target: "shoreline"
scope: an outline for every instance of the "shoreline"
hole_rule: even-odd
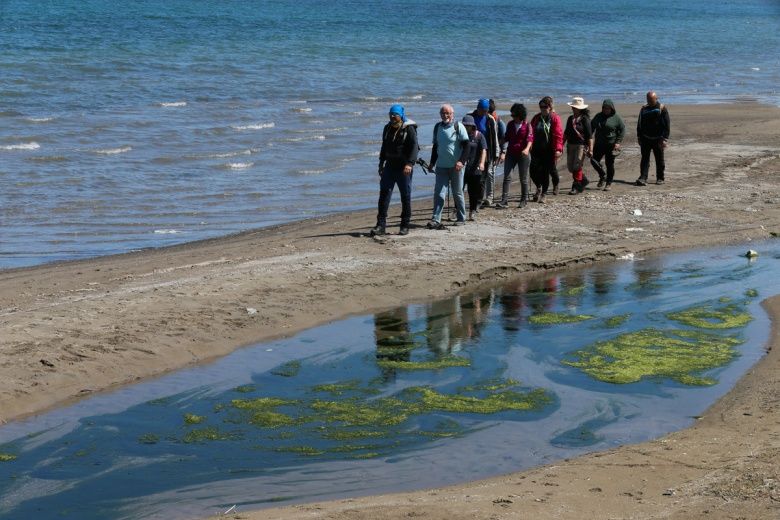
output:
[[[374,240],[364,235],[373,225],[374,209],[334,215],[160,249],[0,271],[0,321],[4,332],[0,350],[0,423],[13,420],[99,392],[213,359],[239,348],[347,316],[440,297],[541,270],[615,259],[627,253],[639,254],[770,238],[780,230],[780,151],[780,108],[760,105],[737,106],[719,105],[670,106],[673,134],[667,160],[667,185],[638,188],[630,185],[638,173],[638,152],[631,130],[636,121],[633,107],[618,106],[628,128],[625,150],[617,164],[616,181],[610,193],[592,190],[575,197],[559,195],[544,205],[529,204],[529,209],[484,210],[476,223],[442,232],[425,230],[431,200],[415,200],[411,235]],[[776,462],[778,410],[776,396],[757,427],[742,432],[761,434],[768,460]],[[608,456],[628,458],[638,447],[626,447],[564,463],[574,476],[584,462]],[[763,385],[777,396],[777,380],[757,381],[749,374],[736,385]],[[572,495],[593,503],[594,493],[569,485]],[[494,513],[509,513],[514,502],[488,503]],[[692,452],[708,456],[710,446],[693,442]],[[390,511],[371,511],[369,518],[395,518]],[[700,424],[673,435],[696,435]],[[765,370],[767,356],[748,373]],[[390,222],[397,223],[398,207],[392,207]],[[641,218],[631,214],[634,208],[643,210]],[[774,319],[772,337],[778,337]],[[732,399],[733,390],[720,401]],[[483,512],[468,518],[491,515]]]

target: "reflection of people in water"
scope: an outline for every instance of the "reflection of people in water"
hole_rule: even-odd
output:
[[[555,276],[547,276],[543,278],[534,278],[528,281],[525,289],[526,303],[531,308],[531,315],[538,314],[550,311],[554,305],[559,286],[559,278],[556,274]]]
[[[504,330],[514,331],[519,330],[522,317],[522,312],[525,306],[525,297],[528,290],[528,281],[524,278],[521,278],[509,283],[499,290],[499,301],[501,308],[501,313]]]
[[[431,303],[427,306],[426,329],[426,335],[429,349],[433,352],[440,355],[453,353],[461,350],[466,342],[477,337],[484,323],[490,301],[490,295],[459,295],[452,298]]]
[[[661,288],[661,279],[663,271],[663,265],[661,257],[654,257],[649,259],[633,263],[633,268],[636,281],[629,286],[632,291],[644,294],[657,294]]]
[[[616,279],[616,275],[612,272],[605,269],[598,269],[591,272],[591,276],[593,287],[594,298],[597,305],[603,305],[609,303],[608,295]]]
[[[386,312],[375,314],[374,319],[374,331],[377,350],[376,354],[377,360],[408,361],[414,346],[414,340],[410,331],[408,311],[409,307],[403,306]]]

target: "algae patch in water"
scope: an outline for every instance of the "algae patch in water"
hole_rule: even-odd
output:
[[[741,305],[729,303],[731,300],[726,300],[723,305],[715,306],[708,304],[693,307],[677,312],[668,313],[667,317],[682,324],[698,328],[711,329],[729,329],[742,327],[746,325],[752,320],[752,316],[743,309]]]
[[[183,417],[185,424],[199,424],[205,421],[206,418],[203,416],[197,415],[190,413],[185,413]]]
[[[745,296],[750,298],[754,298],[759,296],[759,294],[758,290],[754,288],[750,288],[745,291]]]
[[[0,462],[9,462],[17,459],[17,456],[12,454],[4,453],[0,453]]]
[[[252,384],[248,384],[246,385],[242,385],[237,387],[233,389],[235,392],[242,393],[251,393],[255,391],[256,390],[256,386]]]
[[[607,328],[616,328],[622,325],[630,318],[631,314],[627,312],[627,314],[616,315],[605,319],[603,322],[603,326]]]
[[[188,444],[193,443],[202,443],[208,441],[213,441],[230,440],[235,438],[235,435],[223,432],[214,427],[206,427],[208,428],[196,429],[189,432],[182,438],[183,442]]]
[[[612,340],[599,342],[582,350],[571,353],[573,359],[563,360],[564,364],[581,369],[585,373],[601,381],[618,384],[633,383],[645,378],[668,378],[687,385],[711,385],[716,383],[716,379],[696,375],[704,371],[725,365],[737,355],[735,347],[743,342],[738,338],[696,331],[682,330],[661,331],[654,329],[644,329],[639,331],[623,334]]]
[[[590,320],[594,318],[594,316],[588,315],[577,315],[565,313],[547,312],[536,314],[530,316],[528,321],[533,324],[540,325],[549,325],[573,323]]]
[[[138,442],[142,444],[155,444],[159,442],[159,436],[155,434],[148,433],[142,435],[138,437]]]
[[[377,365],[381,368],[385,369],[408,370],[433,370],[456,367],[468,367],[472,363],[468,359],[456,356],[447,356],[439,359],[428,361],[406,361],[378,360]]]
[[[235,399],[231,401],[231,406],[235,409],[240,410],[249,414],[247,422],[256,426],[268,428],[274,428],[293,425],[297,423],[296,419],[286,414],[277,411],[277,407],[297,405],[297,401],[278,398],[266,397],[261,398],[247,399]]]
[[[276,368],[270,371],[270,373],[276,375],[284,377],[292,377],[296,376],[299,372],[301,367],[301,361],[295,360],[283,364]]]
[[[332,401],[316,400],[309,405],[319,416],[322,421],[330,423],[339,422],[349,426],[370,426],[381,427],[394,426],[402,423],[408,419],[411,411],[407,403],[394,398],[385,398],[368,401],[353,398],[340,401]]]
[[[407,393],[419,395],[417,405],[421,413],[427,413],[437,411],[463,413],[492,414],[506,411],[517,410],[525,411],[538,409],[552,402],[552,398],[544,389],[537,389],[527,392],[504,391],[490,394],[483,398],[456,394],[452,395],[442,394],[428,387],[415,387],[407,390]]]

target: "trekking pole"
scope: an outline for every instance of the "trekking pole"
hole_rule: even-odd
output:
[[[447,205],[446,210],[447,218],[448,220],[452,220],[450,208],[450,188],[449,183],[448,181],[447,190]]]

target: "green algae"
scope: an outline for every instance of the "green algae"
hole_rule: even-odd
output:
[[[735,304],[729,304],[727,300],[723,305],[717,307],[707,304],[688,308],[681,311],[666,314],[667,318],[685,325],[697,328],[712,329],[727,329],[743,327],[749,323],[753,319],[751,315],[743,310],[742,306]]]
[[[17,459],[17,456],[12,454],[6,453],[0,453],[0,462],[9,462]]]
[[[367,453],[358,453],[350,455],[348,458],[357,459],[370,459],[375,458],[380,456],[380,454],[376,452],[371,452]]]
[[[326,452],[310,446],[282,446],[274,448],[274,451],[282,453],[292,453],[300,455],[309,456],[315,456],[322,455]]]
[[[745,291],[744,295],[747,297],[751,298],[755,298],[759,296],[759,294],[758,290],[754,288],[750,288]]]
[[[549,325],[575,323],[590,320],[595,317],[591,315],[576,315],[565,313],[547,312],[531,315],[528,320],[531,323],[537,325]]]
[[[456,394],[452,395],[442,394],[428,387],[414,387],[407,390],[407,394],[418,394],[418,401],[414,404],[418,409],[418,413],[427,413],[435,411],[463,413],[491,414],[508,411],[526,411],[540,409],[553,401],[551,395],[543,389],[537,389],[526,392],[506,391],[490,394],[483,398]]]
[[[561,294],[564,296],[576,296],[580,295],[585,292],[586,287],[583,285],[580,286],[570,287],[562,291]]]
[[[149,433],[142,435],[138,437],[138,442],[142,444],[157,444],[159,441],[159,436],[155,434]]]
[[[182,438],[183,442],[188,444],[195,443],[201,443],[209,441],[215,441],[230,440],[235,438],[235,435],[223,432],[214,427],[206,427],[208,428],[196,429],[189,432]]]
[[[239,393],[251,393],[255,391],[256,391],[256,386],[252,384],[248,384],[246,385],[242,385],[234,388],[233,391]]]
[[[468,367],[472,363],[468,359],[457,356],[447,356],[439,359],[428,361],[405,361],[383,360],[378,360],[377,365],[381,368],[385,369],[408,370],[435,370],[456,367]]]
[[[345,441],[373,438],[380,438],[388,436],[388,432],[384,431],[368,430],[335,430],[322,433],[321,437],[328,440]]]
[[[301,367],[301,362],[297,360],[293,360],[283,364],[276,368],[270,371],[270,373],[278,376],[287,377],[292,377],[296,376],[299,372]]]
[[[349,453],[370,450],[375,450],[383,447],[375,444],[363,445],[357,445],[345,444],[339,446],[333,447],[326,450],[326,451],[334,453]]]
[[[407,420],[413,411],[406,402],[393,398],[384,398],[367,401],[353,398],[340,401],[315,400],[309,407],[316,412],[320,420],[329,423],[338,422],[350,426],[368,426],[381,427],[394,426],[402,423]]]
[[[459,392],[464,393],[484,391],[493,392],[517,386],[521,383],[520,382],[512,379],[493,378],[475,383],[475,384],[459,388]]]
[[[185,424],[199,424],[205,421],[207,419],[203,416],[201,416],[190,413],[185,413],[183,417]]]
[[[654,329],[644,329],[639,331],[623,334],[611,340],[598,342],[588,348],[569,353],[574,359],[564,360],[563,364],[578,368],[595,379],[605,382],[617,384],[633,383],[645,378],[669,378],[683,384],[703,386],[715,384],[715,379],[696,375],[704,371],[722,366],[731,361],[737,354],[734,347],[743,342],[738,338],[696,331],[682,330],[661,331]]]
[[[617,315],[604,319],[603,326],[607,328],[616,328],[622,325],[631,317],[631,313],[627,313],[625,314]]]
[[[369,388],[362,386],[361,380],[349,380],[347,381],[317,385],[312,387],[312,391],[318,393],[327,393],[333,396],[340,396],[346,393],[358,393],[372,395],[379,393],[379,390],[375,388]]]
[[[252,425],[264,428],[275,428],[294,425],[299,422],[297,419],[286,414],[276,411],[276,408],[283,406],[295,406],[299,401],[277,398],[265,397],[251,399],[235,399],[231,401],[231,406],[235,409],[241,410],[249,415],[247,422]]]

